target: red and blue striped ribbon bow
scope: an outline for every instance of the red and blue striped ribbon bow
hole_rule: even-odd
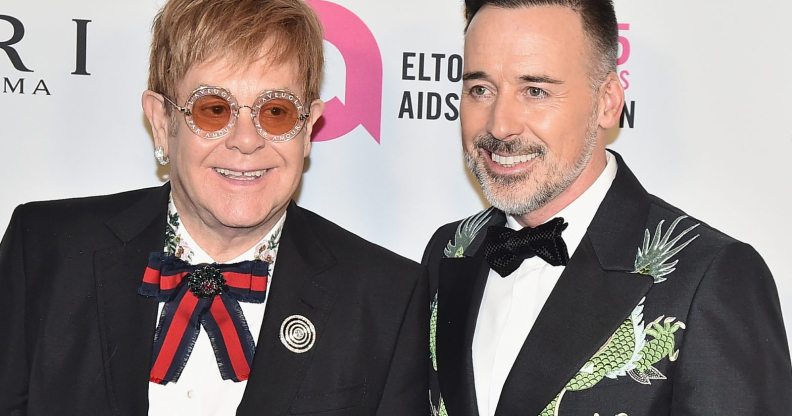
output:
[[[155,335],[150,376],[150,381],[160,384],[177,381],[186,364],[202,325],[206,330],[213,348],[222,378],[237,382],[248,379],[255,349],[255,343],[243,315],[238,301],[260,303],[265,301],[269,264],[258,260],[229,264],[207,264],[191,265],[173,256],[160,252],[150,253],[148,265],[138,292],[142,296],[155,297],[164,304]]]

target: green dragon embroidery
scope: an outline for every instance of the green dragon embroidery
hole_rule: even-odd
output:
[[[651,380],[659,380],[667,378],[653,366],[667,357],[672,362],[678,358],[679,351],[675,349],[675,333],[681,329],[685,329],[685,324],[673,317],[660,316],[645,327],[643,319],[644,298],[610,338],[564,387],[551,403],[541,412],[539,416],[557,416],[561,401],[566,391],[578,391],[591,388],[605,378],[615,379],[627,375],[637,382],[646,385],[651,384]],[[653,238],[647,228],[644,235],[643,244],[638,249],[634,264],[634,273],[652,276],[655,284],[667,280],[667,276],[674,271],[678,260],[667,262],[700,235],[693,236],[678,246],[679,241],[700,223],[694,224],[671,239],[675,227],[688,216],[683,215],[675,219],[664,234],[662,230],[663,221],[659,221]]]
[[[701,224],[699,222],[682,231],[675,239],[668,241],[678,223],[688,217],[684,215],[675,219],[664,235],[662,231],[663,220],[658,223],[654,237],[650,239],[650,232],[646,228],[642,247],[638,248],[634,264],[635,269],[632,273],[636,273],[653,276],[655,284],[666,280],[665,276],[673,272],[678,261],[678,259],[670,263],[664,263],[678,253],[699,236],[698,234],[694,236],[678,246],[674,247],[686,234]]]
[[[436,293],[431,305],[430,330],[430,357],[434,371],[437,371],[436,341],[437,321],[437,295]],[[442,396],[440,397],[438,407],[435,407],[431,399],[431,390],[430,393],[430,404],[432,407],[432,416],[448,416]]]
[[[435,294],[434,298],[431,304],[431,308],[430,325],[430,339],[429,341],[430,357],[432,364],[433,370],[437,372],[436,345],[437,317],[437,294]]]
[[[467,218],[460,223],[457,228],[453,239],[449,241],[444,250],[444,256],[448,258],[460,258],[464,256],[465,251],[473,241],[483,227],[489,220],[494,210],[493,206]]]
[[[430,393],[430,400],[432,416],[448,416],[448,414],[442,397],[440,397],[440,399],[438,407],[436,407],[432,404],[431,399],[431,390]]]
[[[667,378],[653,366],[667,357],[671,361],[676,361],[679,351],[675,349],[675,333],[680,329],[685,329],[685,324],[675,318],[660,316],[644,329],[643,314],[643,298],[631,315],[596,353],[565,386],[552,402],[541,412],[539,416],[557,416],[561,401],[566,391],[578,391],[591,388],[605,378],[615,379],[621,376],[629,375],[632,379],[642,384],[651,384],[651,380],[663,379]],[[646,339],[651,336],[651,340]]]

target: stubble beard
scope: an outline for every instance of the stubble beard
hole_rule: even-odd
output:
[[[479,136],[474,140],[473,153],[465,149],[464,156],[466,164],[480,184],[485,197],[491,205],[509,215],[518,216],[530,213],[544,206],[554,199],[570,186],[580,175],[589,163],[597,144],[596,110],[589,121],[585,134],[583,147],[574,163],[565,164],[561,161],[549,159],[553,157],[544,144],[530,142],[522,138],[517,138],[506,141],[499,140],[490,135]],[[501,154],[538,154],[536,161],[547,164],[547,172],[540,178],[532,171],[516,175],[499,175],[489,170],[478,149]]]

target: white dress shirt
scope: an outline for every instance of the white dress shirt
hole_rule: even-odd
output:
[[[211,343],[205,330],[201,328],[193,349],[185,366],[177,382],[165,385],[149,382],[149,415],[158,416],[177,416],[181,415],[200,416],[223,416],[234,415],[243,396],[247,381],[236,382],[222,379]],[[258,304],[246,302],[239,303],[255,343],[257,343],[263,320],[267,296],[264,303]],[[195,264],[215,262],[192,238],[184,227],[180,225],[178,233],[192,252],[191,264]],[[232,263],[255,259],[255,252],[262,242],[269,240],[273,233],[281,231],[285,217],[285,212],[278,222],[260,242],[238,257],[227,263]],[[275,260],[270,263],[267,290],[271,285]],[[158,317],[162,310],[164,303],[160,303]]]
[[[493,416],[495,412],[506,379],[536,319],[565,267],[550,265],[536,255],[523,261],[519,268],[505,278],[490,269],[476,324],[472,347],[472,353],[476,396],[480,416]],[[554,216],[563,218],[569,225],[562,235],[571,257],[577,248],[616,175],[617,163],[611,153],[607,152],[607,163],[605,169],[591,186],[574,201]],[[515,230],[522,228],[513,216],[507,216],[507,226]]]

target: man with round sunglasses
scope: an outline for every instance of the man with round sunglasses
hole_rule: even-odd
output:
[[[0,415],[289,415],[426,415],[428,287],[422,267],[354,235],[292,202],[311,148],[311,132],[324,107],[318,95],[323,63],[321,27],[316,16],[302,0],[169,0],[154,20],[148,88],[141,100],[154,140],[156,160],[171,169],[167,185],[106,196],[31,203],[16,208],[0,248],[0,335]]]
[[[248,108],[257,132],[262,137],[271,141],[280,142],[291,140],[301,131],[310,114],[303,112],[303,105],[295,94],[285,90],[268,90],[258,96],[253,106],[240,106],[233,95],[227,89],[208,86],[200,86],[190,94],[190,97],[184,107],[178,105],[164,95],[166,101],[185,115],[185,120],[190,129],[197,135],[209,139],[215,139],[225,136],[236,123],[240,108]]]

